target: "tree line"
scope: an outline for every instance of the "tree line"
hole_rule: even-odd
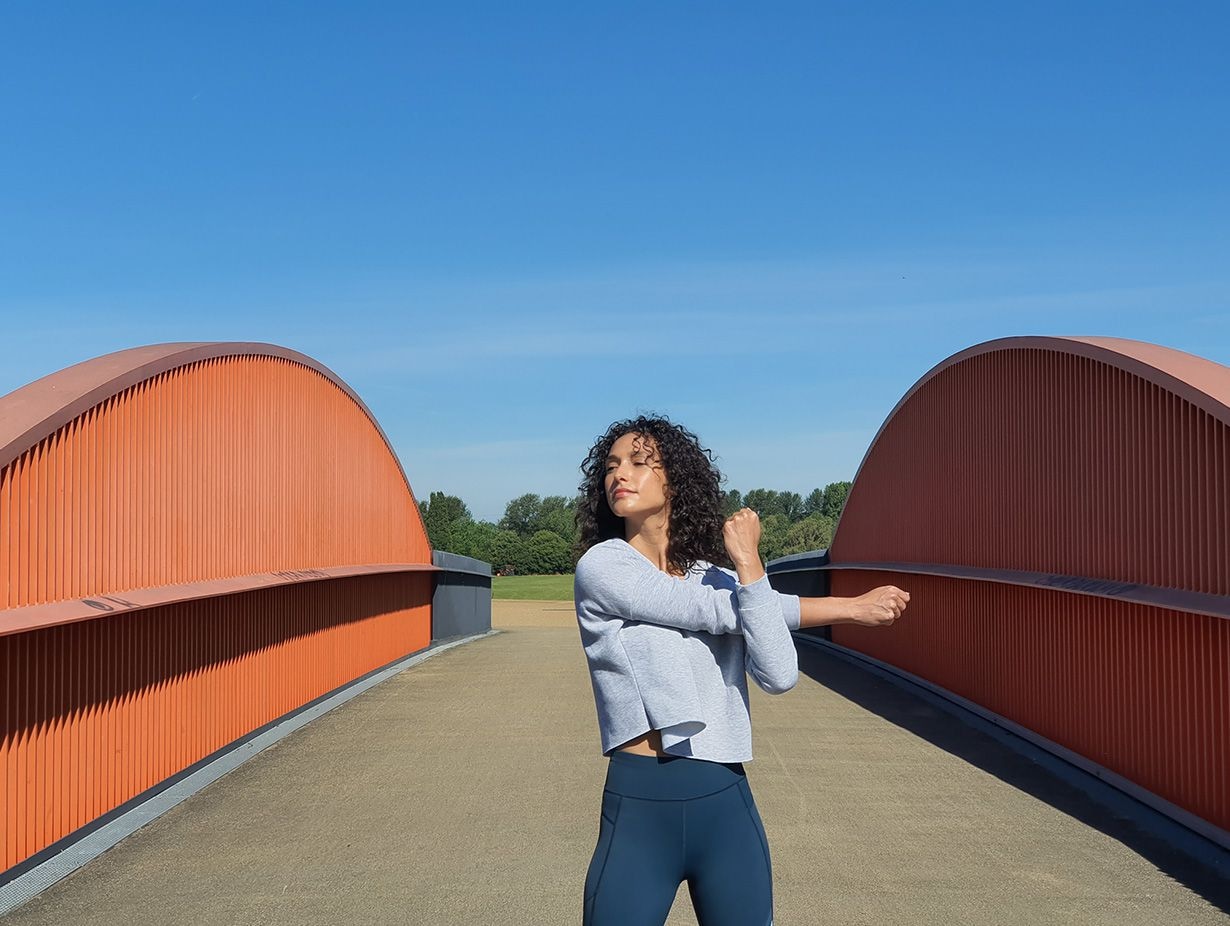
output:
[[[525,494],[509,501],[500,522],[476,521],[461,498],[435,491],[419,507],[433,548],[479,559],[491,564],[497,574],[508,575],[569,573],[576,567],[573,552],[576,536],[574,513],[578,498]],[[743,494],[738,490],[728,490],[723,498],[726,517],[745,506],[759,512],[762,527],[761,556],[766,562],[784,555],[828,548],[852,482],[833,482],[804,496],[799,493],[758,488]]]

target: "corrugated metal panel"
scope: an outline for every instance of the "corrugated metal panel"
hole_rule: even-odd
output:
[[[1230,368],[1152,345],[1109,339],[1018,338],[978,345],[940,364],[910,390],[884,424],[861,466],[830,550],[833,594],[852,595],[886,582],[904,587],[913,595],[905,618],[888,631],[834,627],[833,640],[895,665],[1026,727],[1225,830],[1230,828],[1230,623],[1220,616],[1124,601],[1088,582],[1084,594],[1016,584],[910,573],[908,564],[943,564],[1115,582],[1215,596],[1230,596]],[[866,571],[855,567],[891,564],[901,571]]]
[[[878,585],[893,584],[911,591],[911,602],[904,616],[888,630],[839,625],[832,629],[833,642],[870,655],[932,682],[1085,757],[1223,829],[1230,830],[1230,666],[1230,621],[1095,597],[1004,584],[895,573],[837,569],[831,576],[834,596],[853,596]]]
[[[285,358],[220,357],[169,371],[116,395],[27,450],[0,474],[0,607],[5,608],[253,573],[367,563],[430,562],[430,552],[413,497],[405,488],[400,467],[378,432],[345,392],[319,373]]]
[[[1088,357],[1029,347],[979,354],[938,371],[887,422],[859,471],[830,552],[835,562],[908,561],[944,562],[1108,579],[1222,595],[1230,594],[1230,499],[1227,494],[1228,424],[1159,385]]]
[[[208,345],[148,347],[92,360],[5,397],[0,409],[0,611],[155,589],[173,600],[171,587],[268,573],[403,564],[431,566],[431,553],[413,495],[382,431],[352,391],[313,361],[279,347]],[[0,644],[0,869],[10,868],[182,769],[324,693],[430,643],[432,574],[401,571],[313,581],[108,614],[70,624],[38,628],[9,620]]]
[[[431,574],[401,574],[332,580],[176,605],[0,638],[4,707],[0,722],[0,782],[4,843],[0,869],[9,868],[108,811],[239,738],[339,686],[430,644]]]

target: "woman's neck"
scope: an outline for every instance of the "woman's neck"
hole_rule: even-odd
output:
[[[669,540],[669,520],[663,516],[652,516],[638,524],[628,521],[625,525],[625,540],[664,572],[671,573],[671,568],[668,560]]]

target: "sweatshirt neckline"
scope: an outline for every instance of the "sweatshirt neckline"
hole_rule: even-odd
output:
[[[656,569],[673,578],[682,579],[694,573],[703,573],[713,565],[706,560],[699,560],[682,576],[677,576],[660,569],[656,563],[624,538],[620,537],[614,537],[613,540],[619,541]]]

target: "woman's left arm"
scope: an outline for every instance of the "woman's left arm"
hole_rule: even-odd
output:
[[[799,597],[800,628],[842,624],[855,624],[863,626],[875,627],[891,625],[905,609],[910,599],[909,593],[894,586],[881,586],[857,597],[850,598],[836,597]]]

